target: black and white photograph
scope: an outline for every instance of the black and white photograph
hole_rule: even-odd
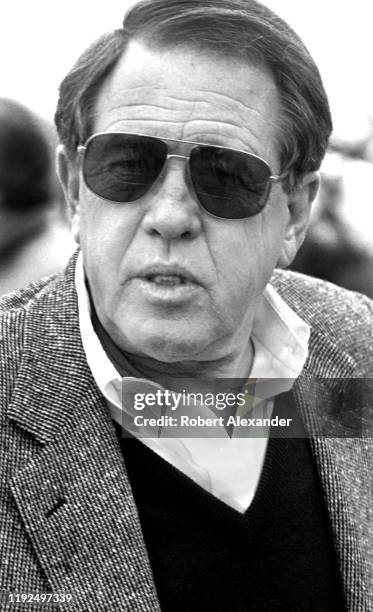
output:
[[[149,612],[369,612],[373,610],[373,141],[373,9],[369,0],[296,2],[289,0],[126,0],[46,2],[4,1],[0,11],[0,524],[0,611]]]

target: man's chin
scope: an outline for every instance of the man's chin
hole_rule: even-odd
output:
[[[199,334],[190,335],[190,331],[186,330],[184,335],[180,336],[169,333],[159,334],[161,333],[148,334],[144,337],[139,334],[137,337],[131,337],[129,343],[127,343],[128,349],[132,354],[150,358],[157,361],[167,363],[173,363],[193,360],[197,359],[202,355],[207,344],[207,339],[205,339]]]

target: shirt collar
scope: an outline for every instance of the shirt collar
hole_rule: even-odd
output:
[[[256,391],[262,399],[268,398],[290,389],[302,370],[308,354],[308,343],[310,335],[310,328],[284,301],[273,287],[269,283],[264,290],[262,299],[255,315],[251,337],[255,348],[250,379],[266,380],[261,393],[257,384]],[[119,410],[121,405],[122,378],[105,352],[92,324],[89,296],[85,284],[82,252],[80,252],[76,264],[75,280],[78,302],[80,330],[87,361],[97,385],[114,410]],[[133,370],[130,376],[125,376],[124,380],[138,384],[143,384],[151,390],[160,388],[159,384],[133,376]],[[277,379],[277,383],[272,388],[267,379]]]
[[[301,372],[308,355],[308,344],[310,336],[310,328],[290,307],[280,296],[273,286],[268,284],[263,293],[263,298],[254,318],[252,336],[255,349],[255,355],[250,378],[283,378],[296,379]]]

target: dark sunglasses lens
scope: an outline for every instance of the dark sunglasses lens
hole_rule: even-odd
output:
[[[270,184],[269,180],[270,170],[267,164],[262,160],[248,154],[216,147],[203,146],[193,149],[190,160],[190,169],[193,186],[199,201],[206,211],[220,218],[235,219],[247,218],[260,212],[263,208],[268,197]]]
[[[83,174],[86,184],[96,195],[109,200],[122,203],[134,201],[144,196],[160,174],[167,155],[167,145],[161,141],[149,137],[126,134],[108,134],[96,135],[88,142],[84,157],[83,168]]]

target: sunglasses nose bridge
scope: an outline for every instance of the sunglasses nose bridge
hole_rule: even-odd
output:
[[[169,160],[175,159],[178,160],[185,160],[185,166],[184,177],[188,187],[190,187],[189,182],[190,184],[189,171],[189,161],[190,155],[184,155],[171,153],[167,153],[167,155],[165,158],[163,166],[159,176],[164,179],[167,174],[169,166]]]
[[[178,154],[168,153],[167,155],[167,159],[172,158],[188,159],[187,160],[189,159],[189,155],[182,155]]]
[[[189,155],[183,155],[171,153],[167,153],[167,158],[166,156],[163,172],[167,165],[169,160],[173,158],[176,159],[185,160],[185,161],[188,165],[189,159]]]

